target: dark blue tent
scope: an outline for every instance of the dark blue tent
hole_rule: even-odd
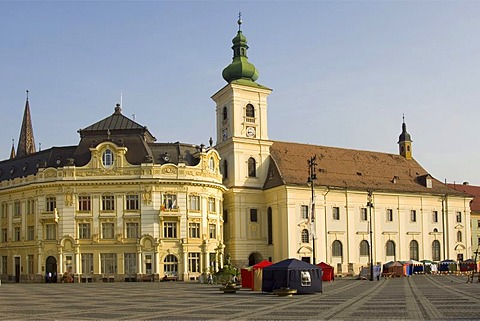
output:
[[[272,292],[276,289],[285,288],[296,289],[298,293],[309,293],[322,292],[322,269],[318,266],[295,259],[288,259],[263,268],[262,292]]]

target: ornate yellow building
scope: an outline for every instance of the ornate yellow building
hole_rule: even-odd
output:
[[[216,271],[223,260],[223,239],[222,200],[224,191],[219,170],[219,155],[214,148],[177,143],[157,143],[151,133],[144,127],[122,115],[119,104],[112,115],[80,131],[81,140],[78,146],[56,147],[35,153],[28,99],[23,122],[31,124],[23,129],[16,156],[12,146],[12,158],[0,163],[0,260],[0,275],[4,281],[58,281],[63,274],[75,276],[79,281],[149,280],[166,278],[185,280],[194,280],[207,270]]]
[[[432,177],[412,156],[412,141],[404,121],[398,143],[400,154],[392,154],[274,141],[268,138],[267,98],[272,90],[257,83],[258,71],[247,59],[247,41],[240,28],[233,41],[233,62],[223,70],[223,78],[229,83],[212,96],[216,104],[217,148],[222,159],[223,182],[228,189],[224,196],[224,218],[226,251],[237,266],[252,265],[264,259],[278,261],[287,258],[296,258],[315,263],[322,261],[334,265],[338,273],[358,273],[359,268],[371,262],[386,262],[392,260],[423,260],[464,259],[470,256],[471,248],[469,196],[453,189]]]

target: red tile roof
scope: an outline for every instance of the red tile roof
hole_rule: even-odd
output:
[[[399,155],[384,153],[296,143],[274,141],[270,149],[273,164],[269,169],[269,174],[265,183],[264,188],[270,188],[284,184],[291,185],[306,185],[309,174],[307,160],[316,154],[317,158],[317,178],[316,185],[327,186],[333,188],[346,188],[358,190],[367,190],[391,192],[441,194],[465,196],[465,194],[453,189],[436,179],[432,177],[432,188],[427,188],[425,183],[426,177],[431,177],[426,170],[414,160],[408,160]]]
[[[447,185],[459,191],[461,191],[466,193],[474,197],[474,198],[470,203],[470,208],[472,212],[480,213],[480,186],[464,185],[453,184],[449,184]]]

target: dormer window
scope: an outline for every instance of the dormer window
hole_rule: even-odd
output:
[[[103,165],[105,168],[109,168],[113,165],[114,159],[113,153],[110,149],[106,149],[103,154],[102,157],[102,161]]]
[[[432,178],[429,176],[427,176],[426,179],[426,187],[428,188],[432,188]]]
[[[215,169],[215,165],[214,158],[212,157],[210,157],[209,162],[209,168],[211,172],[212,170],[212,173]]]

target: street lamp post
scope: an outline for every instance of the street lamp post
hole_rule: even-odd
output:
[[[307,180],[307,184],[311,187],[311,223],[313,224],[312,231],[312,238],[313,258],[313,263],[315,266],[316,262],[315,239],[315,221],[314,223],[315,217],[315,200],[314,183],[317,178],[316,175],[316,155],[312,157],[307,161],[309,169],[309,176]]]
[[[373,206],[372,197],[372,191],[368,189],[367,202],[367,206],[369,209],[369,230],[370,242],[369,246],[370,266],[370,281],[374,281],[373,272],[373,240],[372,219],[372,210]]]

